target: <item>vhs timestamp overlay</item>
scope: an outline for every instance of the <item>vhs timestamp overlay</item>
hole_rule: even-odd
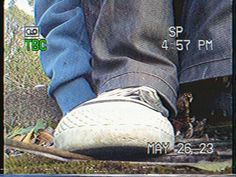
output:
[[[174,150],[170,150],[170,143],[168,142],[148,142],[147,145],[147,155],[153,155],[160,154],[158,155],[166,154],[169,152],[173,152],[177,154],[178,155],[206,155],[213,154],[215,151],[214,143],[202,142],[195,143],[193,144],[189,142],[185,143],[186,142],[180,142],[175,144]]]
[[[47,49],[47,41],[46,39],[41,37],[40,34],[40,30],[39,26],[24,26],[24,38],[25,46],[28,52],[29,51],[46,51]]]
[[[169,36],[171,38],[177,40],[172,40],[164,39],[161,44],[161,48],[165,50],[169,50],[174,49],[178,51],[187,51],[192,47],[194,47],[200,50],[210,51],[214,49],[213,44],[213,40],[211,39],[199,39],[196,41],[194,41],[194,42],[189,39],[179,39],[180,36],[183,32],[184,34],[184,28],[181,26],[170,26],[168,30]]]

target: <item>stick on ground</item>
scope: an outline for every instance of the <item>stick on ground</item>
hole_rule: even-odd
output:
[[[67,160],[71,159],[84,160],[91,160],[94,158],[85,155],[77,154],[79,153],[74,153],[67,151],[62,150],[53,148],[48,148],[41,146],[33,144],[28,144],[17,141],[7,138],[5,138],[5,145],[11,147],[11,148],[20,149],[20,150],[29,152],[34,153],[37,155],[50,156],[54,156],[55,159],[62,159]]]

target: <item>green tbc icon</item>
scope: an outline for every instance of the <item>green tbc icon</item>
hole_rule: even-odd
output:
[[[42,51],[46,51],[47,49],[47,45],[46,47],[47,42],[46,39],[25,39],[25,41],[26,47],[28,51],[32,50],[33,51],[40,51],[38,50]]]

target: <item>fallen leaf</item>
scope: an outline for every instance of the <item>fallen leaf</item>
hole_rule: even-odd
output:
[[[49,133],[45,131],[41,131],[41,133],[40,131],[37,137],[38,142],[39,140],[39,145],[46,146],[50,146],[52,144],[53,140],[53,136]]]
[[[18,135],[25,135],[31,131],[34,126],[30,126],[26,128],[18,127],[13,128],[13,130],[8,134],[8,138],[12,138]]]
[[[209,171],[214,172],[219,172],[225,170],[227,168],[231,168],[232,166],[232,161],[230,160],[226,160],[228,161],[218,162],[199,162],[195,164],[191,164],[187,165],[190,166],[200,169]]]
[[[37,134],[39,130],[43,130],[47,127],[46,126],[45,122],[41,119],[40,119],[36,122],[36,126],[35,124],[33,132],[36,134]]]
[[[31,138],[33,134],[34,131],[34,127],[26,136],[22,142],[24,143],[28,143],[27,144],[31,143]]]
[[[22,139],[24,139],[26,135],[18,135],[14,137],[13,140],[20,141],[20,142],[24,140]]]

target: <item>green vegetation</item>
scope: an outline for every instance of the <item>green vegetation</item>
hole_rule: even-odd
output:
[[[24,26],[28,26],[33,25],[34,21],[32,16],[28,15],[23,11],[18,9],[14,4],[5,10],[5,27],[4,36],[5,34],[4,43],[4,86],[5,92],[21,89],[28,89],[33,87],[39,84],[48,84],[48,79],[44,74],[40,65],[39,54],[38,52],[29,51],[28,52],[24,46],[24,33],[23,35]]]

